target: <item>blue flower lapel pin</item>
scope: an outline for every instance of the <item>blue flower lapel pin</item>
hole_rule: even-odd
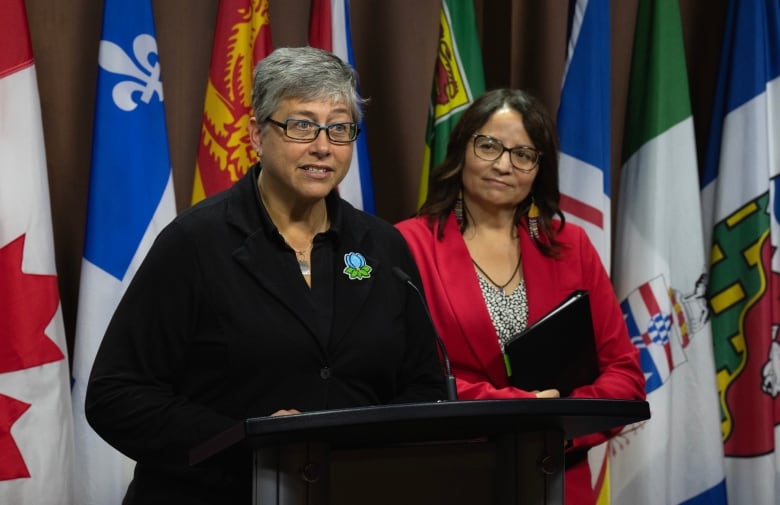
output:
[[[346,267],[343,271],[349,278],[351,280],[360,280],[370,278],[372,267],[366,264],[365,258],[362,254],[354,252],[350,252],[344,255],[344,259]]]

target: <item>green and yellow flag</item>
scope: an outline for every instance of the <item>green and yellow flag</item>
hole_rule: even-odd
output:
[[[443,0],[440,18],[440,31],[426,135],[426,140],[418,199],[418,207],[422,205],[427,197],[429,177],[432,169],[444,159],[449,135],[463,111],[479,96],[485,91],[484,77],[481,50],[478,37],[472,0]]]

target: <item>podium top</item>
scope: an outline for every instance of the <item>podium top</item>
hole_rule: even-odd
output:
[[[650,419],[649,404],[645,401],[627,400],[582,399],[559,398],[555,399],[474,400],[449,402],[400,404],[309,412],[287,416],[250,418],[193,450],[190,458],[193,465],[244,439],[250,447],[256,448],[288,443],[311,442],[326,442],[334,446],[351,447],[375,447],[382,444],[435,442],[488,437],[519,431],[563,431],[565,438],[572,438]]]

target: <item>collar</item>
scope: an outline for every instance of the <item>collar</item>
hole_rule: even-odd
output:
[[[284,240],[269,215],[260,195],[258,184],[258,178],[263,165],[259,162],[251,166],[244,178],[251,179],[254,196],[254,201],[259,211],[260,222],[260,226],[263,232],[268,239],[276,243],[283,244]],[[337,191],[333,189],[325,198],[326,209],[330,222],[330,227],[324,233],[332,242],[337,242],[341,233],[343,217],[340,203],[341,199]]]

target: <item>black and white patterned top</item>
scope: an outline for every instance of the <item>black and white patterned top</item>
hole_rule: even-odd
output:
[[[499,344],[503,353],[505,344],[512,336],[526,328],[528,315],[528,306],[524,278],[510,295],[505,295],[477,272],[480,287],[492,321],[499,338]]]

